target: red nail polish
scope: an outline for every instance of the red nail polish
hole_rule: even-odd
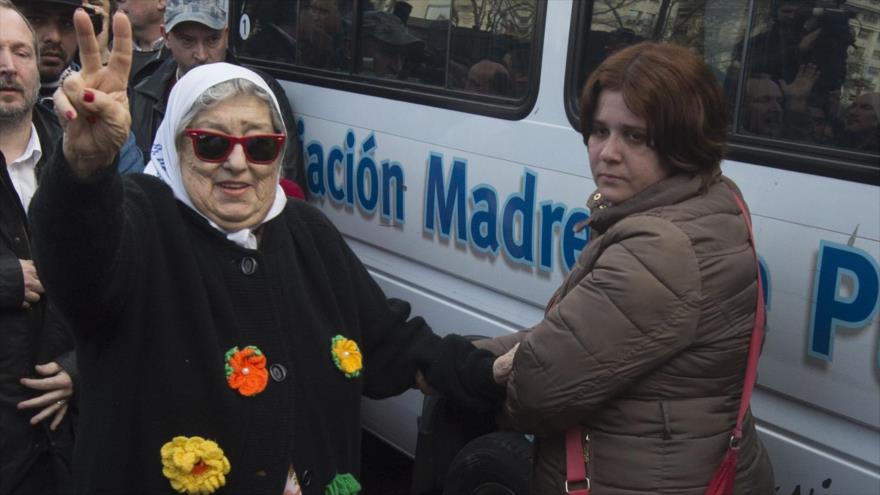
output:
[[[97,121],[97,117],[93,115],[90,115],[86,117],[87,122],[90,124],[95,124]]]
[[[87,89],[84,93],[83,98],[85,102],[90,103],[94,101],[95,97],[94,93],[88,90]]]
[[[72,110],[68,110],[65,114],[66,118],[70,121],[74,120],[75,118],[75,114]]]

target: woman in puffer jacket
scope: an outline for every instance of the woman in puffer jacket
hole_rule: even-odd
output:
[[[536,435],[531,494],[558,495],[566,492],[566,430],[579,424],[589,441],[584,446],[593,495],[678,494],[702,495],[726,452],[741,398],[751,333],[755,323],[757,290],[756,261],[745,221],[734,197],[741,192],[720,170],[727,129],[725,103],[716,79],[701,59],[684,47],[668,44],[641,43],[611,55],[589,78],[580,97],[582,130],[597,190],[588,199],[590,240],[570,274],[551,299],[543,321],[530,329],[481,344],[500,357],[494,364],[495,380],[506,385],[504,412],[517,430]],[[737,465],[735,494],[773,494],[773,470],[748,412]]]

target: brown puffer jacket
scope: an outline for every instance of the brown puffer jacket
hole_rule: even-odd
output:
[[[750,337],[754,322],[757,284],[755,262],[746,227],[732,193],[740,194],[735,185],[719,173],[704,192],[699,178],[679,174],[654,185],[622,204],[605,208],[597,194],[591,198],[590,241],[573,269],[553,298],[543,321],[531,329],[481,344],[498,354],[521,342],[508,383],[505,412],[517,430],[536,435],[531,495],[558,495],[564,493],[565,467],[564,430],[579,423],[590,436],[588,469],[593,495],[676,494],[702,495],[726,450],[740,400]],[[773,470],[749,413],[739,457],[735,492],[743,494],[773,494]]]

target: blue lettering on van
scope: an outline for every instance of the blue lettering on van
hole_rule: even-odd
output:
[[[501,222],[503,246],[505,252],[512,261],[528,265],[534,265],[533,244],[533,230],[535,206],[535,199],[536,175],[530,171],[526,169],[522,182],[521,192],[513,194],[506,199]]]
[[[828,361],[832,361],[835,332],[838,328],[858,329],[866,325],[876,312],[880,301],[880,269],[871,255],[860,249],[823,240],[820,245],[813,288],[813,300],[810,323],[808,353],[812,356]],[[839,294],[845,278],[851,283],[851,293],[848,297]]]
[[[481,184],[473,188],[467,196],[467,160],[454,157],[447,177],[444,173],[444,156],[432,151],[428,157],[425,183],[423,231],[446,240],[454,236],[457,243],[466,244],[476,251],[497,255],[500,246],[507,258],[514,262],[531,266],[535,265],[536,231],[539,270],[549,271],[553,270],[554,234],[558,233],[560,250],[566,272],[573,267],[579,254],[589,240],[587,229],[576,231],[574,226],[588,218],[588,211],[581,209],[568,210],[564,203],[543,202],[536,206],[537,174],[527,169],[523,173],[520,190],[507,197],[502,207],[499,203],[497,191],[489,185]],[[468,204],[471,210],[468,218]]]
[[[489,252],[496,256],[499,246],[497,227],[498,195],[494,188],[485,184],[480,184],[471,191],[472,204],[474,211],[471,217],[470,233],[475,249],[482,252]]]
[[[439,225],[439,233],[442,239],[449,239],[454,219],[456,228],[456,240],[461,243],[467,243],[468,237],[465,201],[466,179],[466,171],[467,161],[459,158],[454,158],[448,181],[444,181],[443,174],[443,154],[433,153],[429,154],[425,189],[424,230],[432,234],[435,232],[435,219]]]
[[[398,161],[382,160],[380,166],[376,156],[378,145],[375,135],[371,133],[356,147],[356,135],[350,128],[346,133],[342,146],[332,146],[325,156],[325,146],[317,140],[309,141],[305,148],[307,186],[311,194],[318,198],[328,197],[333,203],[350,207],[356,206],[367,214],[374,214],[378,208],[383,218],[398,224],[405,224],[405,206],[404,193],[406,189],[404,169]],[[297,130],[301,140],[305,139],[305,124],[300,118],[297,122]]]

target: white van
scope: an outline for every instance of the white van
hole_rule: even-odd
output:
[[[694,47],[716,71],[730,97],[730,148],[722,170],[739,184],[750,206],[767,289],[768,323],[757,388],[751,403],[762,438],[771,453],[779,494],[880,494],[880,268],[880,154],[877,147],[880,108],[880,1],[868,0],[838,2],[791,0],[289,0],[232,0],[230,45],[243,62],[270,72],[283,83],[298,119],[310,199],[328,214],[389,296],[405,299],[438,331],[495,336],[529,327],[541,319],[544,305],[589,239],[570,228],[590,213],[582,206],[594,187],[577,117],[577,94],[590,70],[615,48],[646,39],[672,41]],[[391,400],[366,402],[364,426],[404,452],[413,454],[422,394],[411,392]],[[797,61],[779,36],[794,36]]]

